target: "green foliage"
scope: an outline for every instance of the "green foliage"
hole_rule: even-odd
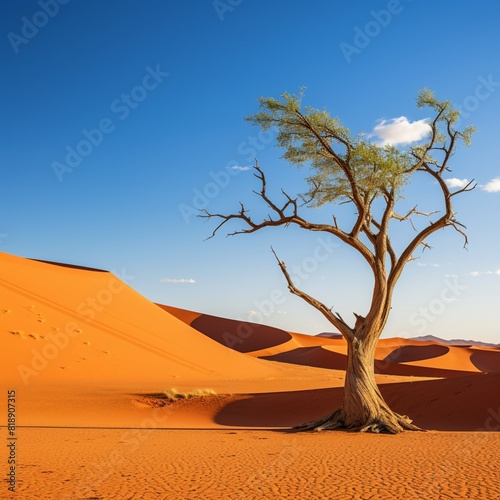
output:
[[[384,194],[384,189],[397,189],[403,185],[407,176],[406,172],[410,165],[410,157],[407,152],[403,152],[392,146],[381,147],[367,141],[360,137],[352,137],[349,129],[342,125],[338,117],[331,117],[327,111],[307,107],[304,114],[301,110],[302,93],[299,97],[284,92],[281,102],[274,98],[259,98],[261,111],[246,119],[266,130],[274,126],[278,127],[277,143],[284,151],[283,158],[300,167],[306,164],[311,165],[314,174],[307,178],[311,190],[305,196],[315,206],[337,201],[351,200],[354,194],[350,176],[362,196],[372,200]]]
[[[444,123],[446,128],[457,132],[457,136],[461,139],[466,147],[470,147],[472,134],[477,131],[474,126],[468,126],[461,131],[456,130],[453,128],[460,118],[460,111],[453,108],[452,102],[448,100],[440,101],[436,98],[434,92],[425,87],[418,92],[417,103],[418,108],[428,107],[432,109],[436,112],[436,123]],[[447,135],[441,134],[436,138],[436,142],[444,143]]]
[[[320,206],[326,203],[352,201],[360,196],[369,206],[377,197],[397,196],[400,190],[418,169],[416,166],[421,159],[437,166],[437,162],[431,155],[435,145],[445,145],[453,133],[468,146],[475,128],[469,126],[460,133],[453,128],[459,118],[460,112],[454,109],[450,101],[439,101],[429,89],[424,88],[418,92],[417,107],[426,107],[431,109],[437,114],[432,124],[432,136],[427,143],[404,149],[399,149],[393,146],[380,146],[371,142],[362,136],[353,136],[337,117],[332,117],[327,111],[308,107],[302,112],[303,88],[297,96],[285,92],[280,99],[259,97],[260,111],[246,119],[265,130],[276,126],[278,130],[277,143],[284,150],[283,158],[300,168],[307,164],[313,173],[307,179],[310,190],[303,197],[313,206]]]

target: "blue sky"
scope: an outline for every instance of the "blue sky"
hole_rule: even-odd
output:
[[[473,123],[478,129],[470,149],[461,149],[454,158],[452,179],[476,179],[479,187],[456,201],[459,219],[469,227],[469,251],[463,250],[461,238],[452,230],[441,232],[429,241],[434,248],[409,265],[396,292],[392,317],[383,336],[434,335],[498,341],[500,285],[499,224],[495,217],[500,207],[500,140],[500,33],[498,29],[500,6],[494,2],[368,1],[223,0],[217,1],[46,0],[28,1],[2,2],[0,58],[2,71],[0,101],[0,250],[18,255],[110,269],[151,300],[228,317],[254,320],[309,334],[331,329],[319,314],[289,294],[269,248],[272,244],[305,289],[348,317],[352,311],[364,312],[371,290],[369,271],[358,257],[332,241],[291,228],[226,239],[223,233],[205,242],[215,225],[194,217],[198,207],[220,212],[234,211],[241,199],[258,213],[259,203],[250,191],[259,187],[248,168],[256,156],[268,175],[269,185],[296,193],[304,190],[303,174],[284,162],[271,134],[263,135],[243,119],[257,111],[257,98],[306,89],[305,103],[336,114],[354,132],[372,133],[375,127],[401,117],[414,133],[417,122],[431,115],[414,107],[418,89],[428,86],[442,99],[450,99],[463,109],[463,124]],[[428,182],[417,182],[406,194],[423,208],[434,203],[436,193]],[[410,234],[399,228],[394,237],[398,245]],[[310,218],[330,216],[326,208],[308,213]],[[394,141],[403,128],[384,129]]]

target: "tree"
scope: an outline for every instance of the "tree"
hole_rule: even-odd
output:
[[[306,230],[331,234],[360,254],[373,274],[373,288],[370,307],[365,315],[355,314],[355,324],[351,326],[342,316],[295,285],[285,265],[273,251],[291,292],[318,310],[345,338],[348,348],[348,360],[342,405],[336,411],[318,420],[298,426],[296,430],[347,429],[374,432],[398,433],[404,430],[419,430],[408,417],[393,412],[384,400],[375,381],[374,366],[376,344],[389,317],[394,290],[406,264],[415,258],[416,249],[430,248],[426,239],[441,228],[452,227],[464,237],[464,248],[468,243],[464,225],[456,219],[452,205],[453,197],[474,189],[473,181],[452,192],[443,177],[450,169],[449,163],[460,141],[469,147],[473,126],[458,130],[457,125],[460,114],[449,101],[439,101],[430,90],[424,89],[418,92],[417,107],[431,108],[434,118],[428,122],[429,132],[424,142],[404,149],[389,145],[377,145],[362,135],[353,137],[348,129],[326,111],[309,108],[301,109],[302,92],[298,96],[284,93],[281,100],[273,98],[260,98],[260,111],[246,119],[265,130],[278,127],[277,143],[284,151],[283,158],[298,166],[308,165],[312,173],[307,179],[309,188],[307,193],[293,197],[283,191],[283,201],[277,204],[268,197],[265,173],[256,162],[254,175],[260,180],[260,192],[255,192],[267,206],[270,215],[261,220],[254,220],[241,201],[239,212],[227,215],[203,211],[200,217],[221,219],[210,238],[229,221],[241,221],[244,227],[229,235],[253,233],[265,228],[294,225]],[[403,188],[417,175],[426,175],[438,186],[441,211],[423,212],[415,207],[405,213],[398,213],[396,207],[402,198]],[[347,204],[352,205],[355,216],[354,224],[346,229],[338,225],[335,213],[330,224],[309,221],[302,215],[303,207],[327,205]],[[390,240],[396,222],[409,222],[414,230],[403,250],[398,252]],[[416,225],[416,217],[427,217],[428,224]]]

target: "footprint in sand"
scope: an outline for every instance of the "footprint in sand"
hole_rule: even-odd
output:
[[[15,331],[10,331],[11,334],[17,336],[17,337],[22,339],[26,339],[26,333],[22,330],[17,330]]]

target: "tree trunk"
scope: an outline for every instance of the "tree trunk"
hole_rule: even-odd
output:
[[[333,413],[320,419],[297,426],[294,430],[310,430],[343,429],[362,432],[387,433],[395,434],[407,430],[422,430],[411,423],[409,417],[400,415],[392,411],[383,398],[376,383],[374,373],[374,361],[375,347],[379,337],[361,340],[357,338],[348,341],[348,363],[345,380],[343,401],[341,407]]]

